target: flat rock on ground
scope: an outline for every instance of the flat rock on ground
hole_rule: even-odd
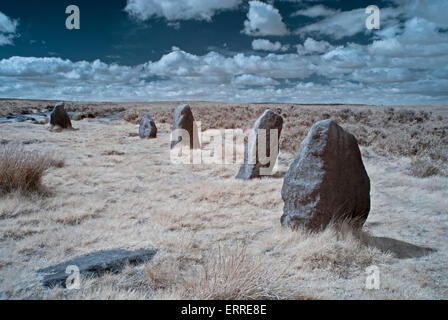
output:
[[[111,250],[97,251],[62,263],[45,268],[37,270],[37,273],[43,275],[42,284],[47,287],[53,287],[60,284],[65,286],[65,282],[69,274],[65,273],[68,266],[78,266],[81,276],[98,276],[106,272],[113,272],[113,273],[121,271],[126,264],[140,264],[145,262],[151,260],[158,250],[152,249],[143,249],[134,251],[130,251],[122,249],[113,249]]]

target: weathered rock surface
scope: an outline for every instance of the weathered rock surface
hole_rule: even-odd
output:
[[[120,272],[126,264],[140,264],[152,259],[157,252],[155,249],[143,249],[134,251],[130,251],[122,249],[111,249],[113,250],[100,251],[94,252],[65,262],[60,264],[37,270],[37,273],[43,275],[42,282],[45,287],[52,287],[58,285],[63,285],[65,288],[65,282],[69,275],[65,272],[68,266],[78,266],[81,276],[98,276],[106,272]]]
[[[278,145],[283,125],[283,118],[279,115],[269,109],[267,109],[257,120],[252,130],[247,143],[245,144],[244,161],[236,177],[238,179],[248,180],[249,179],[258,178],[262,176],[270,175],[278,155],[279,150]],[[260,129],[264,129],[266,140],[266,150],[258,150],[258,140],[259,142]],[[273,141],[274,148],[271,150],[271,130],[277,130],[278,136],[277,141]],[[270,160],[269,162],[265,160]]]
[[[145,138],[156,138],[157,136],[157,128],[155,123],[151,118],[149,114],[145,113],[142,118],[140,123],[139,130],[139,134],[140,138],[144,139]]]
[[[370,210],[370,181],[363,164],[357,141],[353,135],[347,132],[332,120],[324,120],[314,124],[303,142],[295,159],[285,176],[282,191],[282,197],[284,201],[284,213],[281,219],[281,225],[295,227],[302,225],[311,229],[323,229],[332,221],[339,221],[348,219],[358,226],[362,226],[367,218]]]
[[[34,124],[43,125],[48,124],[49,120],[46,113],[40,112],[34,112],[36,113],[28,114],[22,114],[12,115],[0,116],[0,124],[5,123],[12,123],[29,122]]]
[[[24,140],[23,139],[22,144],[27,145],[34,144],[38,144],[42,143],[42,141],[38,139],[26,139],[28,140]]]
[[[185,132],[189,137],[189,142],[190,148],[199,148],[199,139],[198,130],[194,122],[195,121],[190,107],[189,105],[179,105],[175,110],[173,114],[173,128],[171,144],[171,149],[181,142],[187,144],[183,139],[181,132],[178,130],[185,130]]]
[[[63,129],[72,128],[72,126],[70,118],[64,107],[64,103],[60,101],[54,108],[50,115],[50,124],[54,126],[58,126]]]

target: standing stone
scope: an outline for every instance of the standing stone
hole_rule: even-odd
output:
[[[278,156],[278,146],[283,124],[283,118],[269,109],[267,109],[258,119],[255,123],[250,135],[248,141],[245,145],[244,162],[235,178],[246,180],[260,177],[263,175],[268,175],[272,173],[272,169]],[[260,129],[264,129],[266,140],[266,150],[263,150],[261,155],[258,144],[260,132],[259,131]],[[278,135],[277,140],[273,145],[275,145],[274,150],[271,150],[271,130],[277,130]],[[265,156],[264,160],[260,160],[260,155]],[[267,172],[259,172],[263,168]],[[270,163],[266,163],[268,158]]]
[[[332,221],[336,222],[348,219],[357,227],[361,227],[367,219],[370,209],[370,180],[364,167],[356,138],[351,134],[345,131],[335,122],[331,120],[323,120],[314,124],[307,136],[300,146],[300,150],[285,176],[282,191],[282,197],[284,201],[284,213],[280,220],[283,226],[297,227],[302,225],[310,229],[323,229]]]
[[[72,124],[71,123],[70,118],[64,107],[64,103],[60,101],[54,108],[50,115],[50,124],[54,126],[58,126],[63,129],[72,128]]]
[[[197,127],[194,122],[195,122],[191,109],[189,105],[179,105],[175,110],[173,116],[173,131],[171,143],[171,148],[173,148],[182,141],[182,134],[179,130],[184,130],[188,133],[189,137],[189,144],[191,149],[195,148],[199,148],[199,138],[198,131]]]
[[[154,121],[151,118],[149,114],[145,113],[142,118],[140,124],[139,130],[139,134],[140,138],[144,139],[145,138],[156,138],[157,136],[157,128]]]

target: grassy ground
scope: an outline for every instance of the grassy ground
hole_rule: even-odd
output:
[[[79,131],[50,132],[47,127],[25,123],[0,125],[0,138],[8,140],[7,146],[37,138],[40,143],[26,145],[26,151],[37,151],[65,164],[47,168],[41,181],[46,193],[9,193],[0,197],[0,298],[77,299],[175,299],[179,298],[230,299],[278,298],[283,299],[375,299],[379,298],[408,299],[448,298],[447,246],[448,228],[448,198],[446,122],[448,109],[411,107],[390,109],[386,107],[331,106],[251,105],[191,103],[196,120],[202,121],[202,128],[249,128],[267,106],[280,113],[286,118],[276,177],[247,182],[234,179],[239,166],[193,165],[171,165],[169,153],[171,112],[177,103],[135,104],[84,104],[68,103],[70,111],[103,113],[122,110],[121,121],[101,122],[89,119],[72,123]],[[330,229],[318,234],[282,229],[279,222],[283,205],[280,195],[282,176],[311,125],[317,120],[332,117],[359,138],[366,167],[372,183],[372,209],[362,234],[354,234],[347,230]],[[117,247],[132,249],[154,247],[160,250],[153,261],[138,267],[127,267],[121,274],[109,274],[96,279],[82,279],[82,290],[43,289],[34,270],[97,250]],[[156,140],[140,140],[137,135],[139,115],[148,110],[160,129]],[[27,101],[2,101],[8,112],[40,110],[48,103]],[[379,266],[381,285],[379,290],[366,290],[366,268],[372,265]],[[438,251],[420,256],[422,247],[431,247]]]

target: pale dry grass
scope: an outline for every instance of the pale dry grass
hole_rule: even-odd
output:
[[[422,158],[414,158],[410,164],[408,169],[410,175],[420,178],[425,178],[441,174],[443,172],[445,176],[447,174],[442,171],[446,168],[442,161],[431,161],[431,159],[426,157]]]
[[[54,167],[62,168],[65,163],[61,160],[57,160],[46,154],[28,151],[19,145],[15,144],[15,145],[0,146],[0,194],[4,194],[16,192],[29,193],[43,191],[42,188],[41,181],[44,174],[49,168]]]
[[[184,299],[215,300],[246,300],[269,299],[284,299],[291,293],[281,279],[282,273],[277,270],[270,270],[264,266],[261,259],[249,255],[245,247],[236,244],[232,247],[224,247],[218,246],[214,252],[207,255],[204,262],[191,270],[181,281],[179,289]]]
[[[45,127],[28,124],[9,124],[0,126],[0,135],[13,143],[33,137],[43,141],[38,145],[31,145],[29,150],[57,154],[65,159],[65,167],[48,171],[43,177],[43,185],[52,190],[51,196],[9,194],[0,198],[0,298],[72,299],[307,299],[446,298],[447,276],[445,265],[447,254],[446,245],[448,214],[447,179],[440,175],[418,178],[406,174],[412,158],[400,158],[395,161],[377,154],[374,147],[363,148],[367,170],[372,181],[372,210],[362,234],[334,227],[318,233],[280,228],[283,204],[280,193],[282,185],[281,175],[247,182],[233,179],[238,170],[238,165],[172,165],[169,156],[170,123],[157,123],[160,132],[157,140],[141,140],[135,134],[139,127],[124,120],[105,123],[84,120],[75,123],[79,131],[49,132]],[[129,266],[118,274],[107,274],[99,278],[82,280],[82,290],[43,289],[34,270],[97,250],[117,248],[133,249],[153,247],[159,251],[152,261],[137,267]],[[391,254],[368,245],[364,239],[370,235],[389,237],[436,248],[438,252],[427,257],[399,260]],[[379,266],[382,273],[381,291],[365,290],[365,268],[373,264]],[[285,172],[294,155],[282,150],[276,169],[280,173]],[[257,117],[256,113],[243,113],[240,118]]]

